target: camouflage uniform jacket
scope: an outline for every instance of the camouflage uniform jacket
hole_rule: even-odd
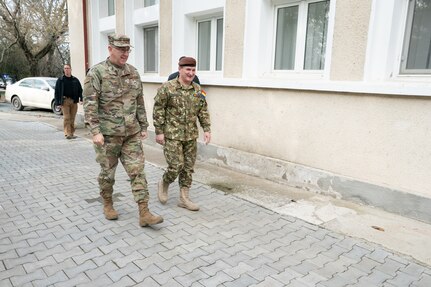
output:
[[[104,135],[119,136],[126,136],[135,134],[138,132],[147,130],[148,124],[144,102],[142,84],[138,71],[132,65],[126,64],[121,68],[114,65],[108,59],[91,68],[86,77],[84,83],[84,103],[85,121],[90,130],[93,135],[100,133]]]
[[[197,119],[205,132],[210,132],[210,118],[205,95],[202,91],[201,86],[193,82],[187,89],[181,85],[177,78],[166,82],[159,88],[154,100],[154,104],[153,117],[156,135],[162,134],[169,139],[185,141],[196,139],[198,135]]]

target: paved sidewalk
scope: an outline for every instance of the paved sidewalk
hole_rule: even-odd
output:
[[[162,206],[156,199],[156,184],[163,171],[147,162],[146,170],[151,196],[150,204],[151,212],[164,216],[165,222],[152,228],[139,228],[137,206],[133,201],[126,175],[121,165],[117,170],[115,205],[121,215],[118,221],[106,221],[103,216],[96,179],[99,169],[94,160],[94,152],[90,142],[81,138],[70,141],[65,140],[62,132],[44,123],[1,120],[0,129],[0,286],[431,286],[431,268],[415,262],[411,257],[399,255],[366,241],[345,236],[285,215],[281,215],[195,181],[191,194],[193,199],[202,206],[200,212],[193,212],[177,207],[178,188],[172,184],[168,205]]]

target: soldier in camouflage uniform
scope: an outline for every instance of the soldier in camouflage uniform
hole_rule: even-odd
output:
[[[103,200],[105,217],[110,220],[118,219],[118,214],[113,207],[112,195],[116,168],[120,159],[131,181],[131,186],[134,199],[138,204],[140,216],[140,227],[164,222],[162,217],[152,215],[148,209],[149,196],[144,168],[144,155],[141,141],[148,137],[147,130],[148,125],[144,103],[142,85],[139,73],[134,67],[126,63],[130,52],[130,39],[124,35],[108,36],[109,44],[108,48],[109,56],[106,60],[92,67],[87,74],[84,84],[84,103],[85,121],[93,136],[93,141],[96,154],[96,161],[101,165],[101,171],[98,178],[100,193]]]
[[[204,141],[206,145],[211,141],[210,124],[210,119],[205,94],[200,85],[193,82],[195,76],[196,66],[196,59],[189,57],[180,58],[179,65],[179,76],[172,80],[165,82],[158,90],[155,100],[153,115],[157,143],[164,145],[164,153],[168,166],[161,180],[158,185],[158,196],[159,200],[163,205],[167,202],[169,185],[179,176],[180,196],[180,200],[178,206],[194,211],[199,210],[199,206],[191,201],[189,197],[189,189],[192,183],[192,175],[196,159],[198,130],[197,119],[204,130]]]

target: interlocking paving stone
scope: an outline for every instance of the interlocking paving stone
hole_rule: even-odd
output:
[[[162,286],[156,282],[153,278],[149,277],[146,277],[144,281],[136,285],[136,286],[143,287],[157,287]]]
[[[285,284],[274,279],[270,277],[266,277],[264,280],[257,284],[250,285],[252,286],[267,287],[281,287],[286,286]]]
[[[114,195],[114,204],[121,215],[117,221],[108,221],[104,218],[96,179],[99,171],[91,142],[79,138],[73,141],[65,141],[62,133],[50,126],[34,122],[3,121],[0,127],[0,156],[2,160],[0,188],[0,286],[202,286],[409,286],[431,286],[431,269],[406,256],[401,256],[374,244],[333,232],[290,216],[284,216],[197,182],[191,187],[191,197],[203,208],[198,212],[192,212],[178,207],[178,183],[171,184],[168,204],[162,205],[157,201],[156,189],[163,170],[149,163],[145,165],[150,194],[150,208],[152,212],[163,216],[165,220],[162,224],[147,228],[138,227],[138,210],[130,191],[130,183],[122,165],[118,166]]]
[[[65,269],[73,268],[77,266],[75,262],[71,259],[70,258],[60,263],[56,263],[51,265],[47,265],[43,267],[42,268],[47,275],[50,276],[54,275],[55,274],[60,271],[67,270]]]
[[[238,278],[232,281],[227,282],[223,283],[222,287],[223,286],[228,287],[247,286],[252,286],[258,282],[256,279],[247,274],[243,274]]]
[[[235,279],[241,278],[240,277],[244,274],[246,274],[256,269],[243,262],[240,262],[237,266],[233,267],[229,267],[224,269],[223,271],[231,277]]]
[[[129,277],[128,276],[124,276],[126,277],[123,277],[118,281],[114,283],[109,285],[111,287],[118,287],[131,286],[135,286],[136,284],[136,282]]]
[[[162,285],[167,284],[168,281],[172,278],[174,278],[178,276],[182,276],[186,274],[180,269],[176,267],[174,267],[169,270],[161,273],[152,275],[151,277],[157,282]]]
[[[215,275],[208,278],[199,280],[199,284],[200,283],[205,286],[218,286],[224,283],[229,282],[235,280],[222,271],[221,271],[216,274]]]
[[[89,278],[83,273],[81,273],[76,276],[65,281],[54,284],[53,286],[58,287],[70,287],[77,286],[81,284],[85,284],[91,282]]]
[[[414,262],[408,262],[406,267],[402,268],[401,269],[402,272],[406,273],[415,277],[419,277],[423,272],[426,272],[426,270],[431,270],[426,268]]]
[[[66,252],[64,248],[60,245],[55,245],[57,246],[46,248],[48,249],[38,251],[34,253],[38,260],[43,260],[50,256],[54,258],[54,255],[64,253],[62,252]]]
[[[141,282],[145,281],[145,279],[153,275],[162,273],[165,271],[161,269],[155,264],[150,264],[147,268],[138,270],[139,271],[131,273],[127,276],[129,276],[136,282]]]
[[[62,253],[57,253],[53,255],[56,261],[60,263],[70,258],[82,255],[85,255],[84,251],[78,246],[76,247],[75,247]]]
[[[392,279],[387,280],[386,282],[393,285],[394,286],[410,286],[413,282],[417,280],[417,277],[414,277],[408,274],[401,272],[397,272],[396,276]]]
[[[89,282],[78,284],[77,283],[77,287],[101,287],[112,286],[114,283],[112,281],[108,276],[104,274],[96,279],[97,280],[92,280]]]
[[[319,282],[323,282],[328,280],[330,278],[323,277],[315,273],[311,272],[306,275],[302,277],[298,278],[296,278],[296,280],[302,283],[306,284],[310,286],[316,286]]]
[[[204,272],[211,277],[218,273],[220,271],[230,268],[230,265],[223,261],[221,260],[219,260],[214,263],[200,268],[199,269]]]
[[[305,275],[309,274],[310,271],[315,270],[319,267],[315,265],[314,264],[307,261],[304,261],[300,263],[301,264],[291,266],[290,269],[291,269],[305,276]]]
[[[210,276],[198,269],[196,269],[191,272],[192,273],[187,273],[183,275],[175,276],[175,279],[176,281],[184,286],[187,286],[192,285],[192,287],[194,283],[198,283],[198,281],[204,278],[208,278]],[[199,282],[199,286],[205,286],[200,283]]]
[[[108,272],[107,273],[108,276],[115,282],[119,281],[125,276],[126,276],[131,273],[136,272],[140,270],[133,262],[131,262],[124,267],[125,268],[120,268],[116,270]]]
[[[359,282],[363,281],[368,282],[372,285],[370,286],[379,286],[383,284],[386,280],[391,279],[394,277],[378,270],[373,270],[372,273],[362,277],[359,280]]]
[[[18,257],[19,258],[6,259],[3,261],[4,265],[3,264],[0,266],[4,266],[6,270],[7,269],[11,269],[16,266],[21,266],[27,263],[36,261],[36,257],[32,254],[27,254],[26,256]]]
[[[21,286],[29,282],[46,278],[48,276],[40,269],[37,270],[31,273],[22,275],[14,276],[10,278],[11,281],[14,286]]]
[[[391,276],[395,276],[397,272],[400,268],[405,267],[405,265],[389,258],[386,258],[384,263],[375,267],[375,270],[378,270]]]
[[[44,279],[40,280],[35,280],[31,282],[33,287],[34,286],[41,287],[52,286],[57,283],[64,282],[68,281],[70,277],[67,277],[65,273],[62,271],[60,271],[55,274]]]
[[[16,276],[26,275],[27,274],[23,268],[22,266],[15,266],[14,268],[5,270],[0,273],[0,281],[2,281],[6,279],[10,279]]]
[[[419,280],[418,281],[413,283],[412,286],[416,286],[421,287],[431,286],[431,275],[425,273],[421,275]]]

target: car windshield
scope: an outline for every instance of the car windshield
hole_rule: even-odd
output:
[[[46,80],[49,85],[54,89],[55,89],[55,87],[57,79],[49,79],[47,80]]]

